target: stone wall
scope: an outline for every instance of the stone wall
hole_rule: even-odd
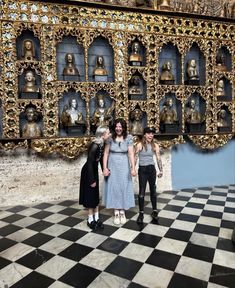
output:
[[[11,153],[2,153],[0,156],[0,171],[1,175],[0,180],[0,207],[15,205],[29,204],[68,199],[78,199],[79,193],[80,173],[82,167],[86,160],[86,155],[84,154],[75,160],[66,160],[56,156],[46,156],[42,157],[33,152],[28,153],[24,150]],[[171,189],[171,156],[170,151],[165,151],[162,158],[164,169],[164,174],[163,178],[158,180],[158,190],[161,191]],[[134,180],[134,188],[136,194],[138,191],[138,183],[137,176]],[[103,178],[100,170],[100,190],[102,193]]]

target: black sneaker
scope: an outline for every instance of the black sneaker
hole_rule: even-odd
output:
[[[104,226],[100,219],[99,219],[95,222],[98,229],[104,229]]]
[[[97,226],[95,221],[92,221],[90,224],[87,220],[87,225],[90,229],[95,230],[97,230]]]
[[[151,214],[152,219],[156,221],[158,220],[158,212],[154,210]]]
[[[144,214],[145,213],[139,213],[139,215],[137,219],[137,224],[143,224]]]

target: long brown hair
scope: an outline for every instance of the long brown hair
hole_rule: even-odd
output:
[[[141,141],[142,146],[142,150],[144,148],[147,152],[147,146],[148,142],[146,140],[145,134],[144,134]],[[150,142],[152,150],[153,151],[155,151],[155,146],[156,140],[153,138],[151,142]]]

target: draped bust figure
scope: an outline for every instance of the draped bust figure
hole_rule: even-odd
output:
[[[140,76],[136,75],[133,75],[130,81],[129,94],[133,94],[138,95],[142,94],[143,90],[142,92],[140,80]]]
[[[91,123],[96,126],[103,125],[109,125],[109,124],[112,119],[112,113],[114,109],[114,101],[113,104],[112,103],[111,107],[107,108],[105,106],[105,102],[103,94],[98,94],[97,97],[97,106],[91,119]]]
[[[104,58],[102,55],[98,55],[96,58],[96,63],[93,73],[94,76],[107,76],[108,74],[108,72],[105,67]]]
[[[225,80],[222,79],[218,80],[218,81],[216,85],[216,96],[225,96],[225,88],[224,81]]]
[[[160,80],[162,81],[171,80],[171,81],[175,79],[173,74],[172,71],[172,63],[169,61],[168,61],[164,63],[162,67],[162,73],[160,75]]]
[[[188,104],[188,109],[186,109],[185,118],[186,123],[193,124],[198,124],[202,122],[203,118],[201,114],[196,108],[196,103],[195,99],[191,99]]]
[[[26,93],[30,92],[34,92],[39,93],[40,91],[39,87],[37,87],[36,82],[35,76],[33,71],[31,70],[27,70],[25,73],[25,84],[22,89],[22,92],[26,92]]]
[[[228,127],[228,123],[226,119],[227,114],[226,110],[222,109],[221,109],[218,114],[217,123],[217,127]]]
[[[75,58],[73,53],[67,53],[65,56],[65,61],[66,65],[63,70],[63,76],[79,76],[79,72],[77,68],[76,67],[75,62]]]
[[[129,61],[132,62],[142,62],[143,60],[143,59],[140,53],[140,43],[136,41],[132,43],[131,49],[131,53],[129,57]]]
[[[143,134],[143,130],[142,121],[141,121],[143,117],[143,113],[140,109],[136,108],[130,114],[131,123],[130,126],[130,133],[133,135],[141,135]]]
[[[187,68],[186,73],[187,71],[187,76],[188,80],[198,80],[199,78],[198,70],[197,65],[197,63],[195,59],[190,59],[187,63]]]
[[[178,118],[176,110],[173,106],[173,99],[171,98],[167,98],[164,103],[163,108],[160,113],[160,122],[164,123],[165,124],[173,124],[178,121]]]
[[[65,105],[61,116],[61,122],[63,126],[71,126],[79,124],[84,123],[82,112],[78,110],[78,103],[77,98],[73,97],[71,97],[68,102],[68,105]]]
[[[30,61],[35,60],[35,49],[34,42],[30,39],[26,39],[23,41],[22,52],[22,59],[26,61]]]
[[[34,107],[27,107],[25,112],[26,114],[26,118],[27,122],[23,127],[22,132],[22,136],[26,138],[42,137],[42,131],[40,127],[36,122],[38,119],[38,113]]]

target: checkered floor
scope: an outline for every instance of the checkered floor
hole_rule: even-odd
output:
[[[112,210],[101,209],[101,218],[104,222],[105,229],[93,232],[86,226],[86,214],[77,201],[62,201],[54,203],[44,203],[33,206],[18,206],[4,209],[0,209],[0,288],[47,288],[91,287],[98,288],[112,287],[124,288],[157,287],[180,288],[210,288],[235,287],[235,246],[231,241],[232,230],[235,225],[235,184],[228,186],[202,187],[195,189],[184,189],[177,191],[166,191],[158,195],[159,223],[152,222],[150,201],[146,201],[144,223],[142,227],[138,226],[136,222],[138,208],[131,209],[126,213],[128,220],[125,225],[115,226],[112,221]]]

